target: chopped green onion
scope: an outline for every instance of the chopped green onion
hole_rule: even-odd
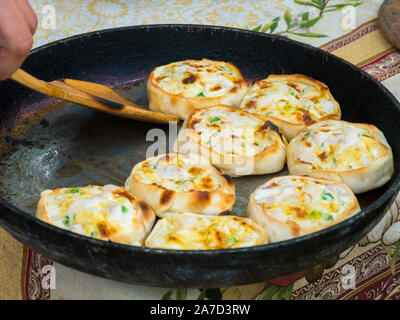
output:
[[[75,194],[80,192],[80,189],[78,188],[73,188],[68,190],[64,193],[69,194]]]
[[[284,111],[289,111],[291,107],[290,106],[289,104],[286,104],[283,108]]]
[[[205,96],[203,92],[199,92],[201,93],[197,94],[198,97],[205,97]]]
[[[235,236],[231,236],[233,237],[227,238],[226,237],[225,241],[227,244],[227,245],[231,246],[239,241]]]
[[[68,227],[69,225],[70,227],[71,223],[70,216],[67,215],[67,217],[66,215],[62,221],[63,224]]]
[[[213,117],[208,121],[212,124],[213,123],[222,120],[217,116]]]
[[[333,221],[334,219],[334,217],[330,214],[329,214],[325,216],[325,221]]]
[[[308,217],[309,219],[318,220],[321,218],[322,214],[321,212],[317,210],[314,210],[308,213]]]
[[[324,191],[323,190],[322,198],[323,200],[332,201],[334,198],[332,194],[328,192]]]
[[[305,132],[304,137],[309,138],[311,136],[311,132],[310,131],[306,133]]]
[[[121,211],[124,213],[128,212],[128,208],[124,205],[121,206]]]

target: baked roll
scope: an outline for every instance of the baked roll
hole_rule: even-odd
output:
[[[250,218],[267,231],[270,242],[282,241],[315,232],[338,223],[360,211],[360,208],[357,200],[353,193],[347,185],[329,180],[298,176],[282,176],[271,179],[259,187],[250,195],[247,213]]]
[[[158,217],[164,217],[164,212],[191,212],[200,214],[215,215],[228,211],[232,208],[235,201],[235,188],[234,183],[228,175],[224,174],[210,163],[207,159],[198,154],[190,153],[186,154],[176,153],[169,153],[150,158],[135,165],[129,177],[126,181],[125,186],[126,190],[132,195],[147,201]]]
[[[250,219],[234,216],[207,216],[190,213],[180,213],[158,220],[155,226],[145,242],[145,246],[149,247],[167,249],[196,250],[203,250],[222,249],[246,247],[260,245],[267,243],[268,239],[267,233],[260,227]]]
[[[326,85],[318,81],[304,75],[296,74],[290,75],[271,75],[266,79],[256,82],[243,99],[241,104],[241,108],[270,120],[277,125],[289,142],[302,128],[315,122],[326,119],[340,119],[341,113],[338,102],[334,99]]]
[[[152,71],[148,79],[147,90],[149,101],[149,108],[154,111],[159,111],[170,114],[176,115],[182,119],[186,119],[194,109],[205,107],[217,104],[223,104],[238,107],[243,97],[248,89],[248,85],[244,79],[239,69],[231,63],[227,62],[203,59],[201,60],[189,60],[181,61],[158,67]]]
[[[336,120],[325,120],[304,128],[288,145],[287,154],[288,169],[290,174],[299,175],[306,175],[329,179],[347,184],[355,194],[361,193],[381,186],[389,181],[394,171],[394,167],[392,151],[382,132],[373,125],[354,123]]]
[[[41,197],[36,209],[36,217],[46,222],[61,228],[87,236],[103,240],[107,240],[120,243],[138,246],[143,245],[144,239],[150,231],[155,221],[155,214],[147,203],[131,196],[127,192],[123,187],[117,187],[112,185],[100,186],[87,185],[89,186],[74,188],[58,188],[54,190],[46,190],[41,193]]]
[[[174,145],[174,151],[183,152],[198,152],[205,156],[216,166],[231,176],[235,177],[246,175],[273,173],[282,170],[286,161],[286,140],[280,133],[277,127],[269,121],[237,108],[222,105],[218,105],[195,110],[185,121]]]

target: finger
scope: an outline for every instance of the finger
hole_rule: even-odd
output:
[[[32,34],[28,25],[25,20],[23,15],[15,5],[12,0],[0,0],[0,80],[3,80],[7,78],[19,68],[28,54],[33,44]]]
[[[22,13],[25,18],[25,20],[27,23],[32,34],[34,34],[37,28],[38,23],[37,16],[35,13],[27,0],[14,0],[14,3],[16,6]]]

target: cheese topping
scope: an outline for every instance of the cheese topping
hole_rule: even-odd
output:
[[[218,173],[214,172],[209,161],[197,154],[190,153],[188,154],[180,154],[174,153],[159,156],[148,159],[136,165],[132,171],[136,179],[145,184],[156,184],[177,192],[187,192],[192,190],[199,191],[211,191],[216,189],[220,186]]]
[[[212,149],[221,154],[237,156],[255,156],[273,144],[278,137],[270,132],[270,126],[263,120],[244,112],[239,109],[234,110],[228,107],[222,106],[217,106],[212,108],[200,109],[192,116],[192,127],[198,135],[203,145]]]
[[[386,151],[382,145],[376,140],[373,134],[366,125],[352,124],[347,122],[331,120],[327,120],[315,124],[309,127],[296,138],[296,143],[293,150],[293,155],[296,160],[312,164],[315,168],[334,171],[345,171],[358,169],[370,165],[377,159],[383,155]]]
[[[322,118],[337,113],[335,102],[330,96],[326,87],[323,87],[322,93],[320,88],[308,82],[304,82],[289,78],[279,78],[277,79],[265,79],[257,82],[248,92],[244,98],[241,107],[250,112],[272,117],[295,124],[308,125]]]
[[[170,249],[182,249],[191,250],[237,248],[265,244],[267,241],[267,236],[265,232],[250,219],[233,216],[210,216],[198,215],[190,213],[182,213],[169,216],[158,221],[152,232],[146,240],[146,246]]]
[[[107,239],[111,236],[118,234],[122,236],[126,234],[131,234],[133,230],[138,229],[143,231],[142,223],[138,223],[138,214],[132,197],[128,195],[124,189],[110,185],[103,186],[89,186],[77,188],[60,188],[53,190],[44,190],[41,195],[45,200],[45,207],[48,217],[49,222],[58,227],[65,229],[84,235],[101,239]],[[128,244],[140,245],[140,239],[135,239]]]
[[[160,88],[172,94],[179,95],[186,97],[220,97],[230,93],[235,93],[244,81],[238,69],[230,63],[219,61],[215,61],[204,59],[199,61],[193,60],[189,60],[171,63],[167,65],[159,67],[154,70],[154,81]]]
[[[325,225],[338,219],[344,213],[353,207],[354,203],[354,194],[342,184],[333,182],[326,182],[322,180],[303,177],[286,176],[272,179],[257,189],[253,195],[254,200],[263,208],[268,215],[280,221],[294,221],[301,227],[306,228]]]

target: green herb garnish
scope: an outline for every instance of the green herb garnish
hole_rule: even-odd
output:
[[[305,132],[304,137],[309,138],[311,136],[311,132],[310,131],[306,133]]]
[[[317,210],[314,210],[308,213],[308,218],[314,220],[319,220],[321,218],[322,214],[321,212]]]
[[[323,190],[322,199],[328,201],[332,201],[334,198],[332,194],[328,192],[324,191]]]
[[[289,104],[286,104],[283,108],[284,111],[289,111],[291,107],[290,106]]]
[[[209,123],[213,124],[212,123],[222,120],[217,116],[213,117],[209,120]]]
[[[203,92],[199,92],[201,93],[197,94],[198,97],[205,97],[205,96]]]
[[[121,206],[121,211],[124,213],[128,212],[128,208],[124,205]]]
[[[233,245],[239,241],[236,237],[232,236],[233,237],[227,238],[226,237],[225,241],[228,246],[232,246]]]
[[[97,237],[98,233],[97,231],[94,231],[90,233],[90,236],[93,237]]]
[[[334,219],[332,215],[330,214],[329,214],[325,216],[325,221],[333,221]]]
[[[73,188],[68,190],[64,193],[69,194],[75,194],[80,192],[80,189],[78,188]]]
[[[69,227],[71,224],[70,216],[66,215],[68,216],[65,216],[63,220],[62,219],[62,223],[66,226]]]

